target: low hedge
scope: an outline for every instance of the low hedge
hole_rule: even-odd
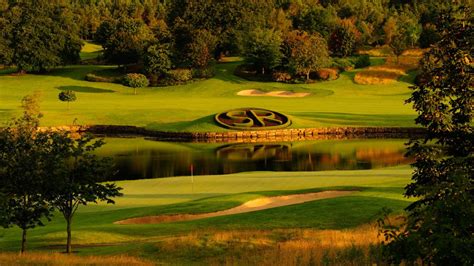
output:
[[[116,83],[121,83],[122,79],[122,77],[110,77],[100,76],[96,74],[92,73],[88,73],[87,75],[86,73],[85,79],[86,81],[95,82],[99,82]]]

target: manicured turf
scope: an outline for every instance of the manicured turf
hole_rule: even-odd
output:
[[[248,107],[260,107],[282,112],[291,116],[293,120],[292,128],[339,126],[414,126],[413,120],[415,115],[410,106],[403,104],[411,92],[408,88],[411,77],[391,85],[382,86],[358,85],[351,80],[358,70],[342,73],[338,80],[311,84],[292,84],[252,82],[244,80],[233,75],[233,70],[241,62],[229,62],[216,64],[217,72],[215,77],[208,80],[196,81],[187,85],[138,89],[138,95],[133,95],[133,90],[118,84],[86,82],[84,76],[91,71],[110,68],[106,66],[93,66],[89,65],[71,66],[54,70],[49,73],[41,75],[28,74],[24,76],[11,76],[6,69],[0,76],[0,125],[21,112],[19,108],[21,98],[37,90],[42,92],[43,125],[66,125],[75,122],[79,124],[108,124],[144,126],[151,129],[170,131],[225,131],[214,123],[213,117],[216,113],[235,108]],[[305,91],[312,93],[310,97],[300,98],[255,97],[237,96],[236,93],[245,89]],[[58,93],[63,90],[72,90],[76,92],[77,101],[70,104],[69,112],[65,103],[58,101]],[[90,57],[85,51],[82,57]]]
[[[143,247],[139,244],[157,241],[166,236],[173,236],[197,230],[297,228],[336,229],[351,228],[372,221],[378,217],[383,207],[388,207],[400,212],[408,203],[402,196],[403,187],[408,182],[410,169],[406,166],[376,170],[360,171],[298,172],[294,173],[282,172],[258,172],[219,176],[195,176],[193,184],[190,177],[183,177],[117,182],[123,187],[125,196],[117,200],[117,204],[113,206],[97,205],[80,209],[74,222],[74,243],[85,247],[80,254],[101,254],[126,252],[132,255]],[[185,222],[168,223],[155,225],[113,225],[114,221],[132,217],[161,214],[192,213],[210,212],[230,208],[263,195],[280,195],[334,189],[357,189],[361,191],[349,196],[322,200],[250,213]],[[57,215],[46,227],[31,230],[29,235],[30,247],[36,250],[49,250],[52,246],[61,245],[64,241],[64,223],[61,217]],[[18,229],[0,230],[0,250],[12,250],[18,249],[20,233]],[[96,247],[97,244],[111,244],[120,246],[108,247]]]

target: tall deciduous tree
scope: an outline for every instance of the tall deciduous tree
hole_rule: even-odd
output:
[[[285,52],[288,63],[288,67],[296,74],[304,74],[309,81],[310,72],[315,71],[325,66],[329,63],[329,57],[327,44],[324,38],[318,33],[310,35],[308,33],[300,31],[293,31],[288,33],[284,41]]]
[[[282,39],[279,32],[269,29],[265,29],[257,28],[249,33],[245,48],[244,54],[246,63],[253,65],[257,70],[261,71],[264,75],[266,70],[271,70],[280,64],[283,55],[280,49],[282,43]]]
[[[166,73],[172,67],[172,63],[170,58],[171,52],[169,48],[165,45],[150,45],[146,50],[144,54],[144,64],[145,72],[152,75],[162,75]]]
[[[2,17],[0,20],[8,23],[8,27],[2,28],[2,33],[0,39],[0,45],[7,45],[9,49],[0,49],[0,58],[9,58],[8,63],[17,66],[19,71],[43,71],[61,65],[78,62],[79,58],[79,54],[82,44],[77,33],[77,28],[72,19],[72,14],[66,5],[61,5],[47,1],[10,1],[7,9],[2,12]]]
[[[147,44],[153,41],[154,37],[151,30],[141,21],[128,18],[123,18],[118,21],[116,26],[112,28],[113,30],[109,37],[103,45],[104,49],[104,56],[109,62],[121,65],[125,65],[135,63],[139,61],[142,53]]]
[[[474,105],[473,45],[474,35],[472,18],[467,18],[471,13],[467,10],[456,16],[451,11],[440,18],[437,26],[443,38],[424,55],[421,64],[422,83],[413,87],[414,91],[408,102],[412,103],[419,115],[416,119],[416,123],[425,127],[429,133],[424,140],[412,140],[408,152],[416,159],[412,181],[406,188],[405,195],[417,199],[406,208],[408,215],[406,223],[400,231],[387,231],[386,235],[391,241],[385,246],[388,257],[394,264],[404,260],[410,263],[420,259],[426,264],[443,265],[472,265],[474,261],[474,207],[474,134],[472,121]],[[456,20],[455,17],[464,17]]]
[[[56,135],[51,145],[55,155],[58,154],[55,166],[50,175],[49,202],[58,209],[65,219],[67,235],[66,252],[69,253],[72,251],[72,224],[73,218],[78,208],[82,205],[104,201],[108,203],[114,203],[113,198],[122,195],[120,192],[121,188],[117,187],[114,183],[99,183],[105,181],[114,174],[112,164],[110,158],[101,158],[91,153],[105,143],[101,140],[94,141],[93,137],[89,135],[83,136],[77,139],[71,138],[66,132],[61,135]]]
[[[203,69],[207,67],[214,58],[214,51],[216,47],[217,42],[217,38],[211,34],[208,30],[197,30],[192,33],[191,43],[188,44],[188,49],[187,56],[190,61],[192,66],[196,68]]]
[[[356,47],[356,43],[360,33],[355,27],[352,21],[348,20],[342,20],[340,24],[339,24],[331,35],[329,41],[329,48],[334,55],[344,57],[351,55],[354,51]]]
[[[22,100],[24,111],[23,116],[13,121],[12,125],[0,131],[0,194],[2,206],[0,213],[0,225],[7,227],[14,225],[18,226],[22,231],[21,253],[25,252],[27,240],[27,231],[38,226],[43,226],[43,219],[48,219],[51,215],[52,209],[48,204],[46,200],[45,189],[51,161],[47,155],[49,148],[49,133],[41,132],[41,133],[36,130],[39,123],[39,111],[37,96],[27,96]]]

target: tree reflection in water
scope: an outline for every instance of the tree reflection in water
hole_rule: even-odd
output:
[[[226,174],[250,171],[314,171],[337,170],[353,170],[379,168],[407,164],[411,160],[403,156],[405,152],[404,140],[344,140],[316,141],[285,143],[228,144],[224,145],[208,144],[170,143],[129,139],[105,139],[108,143],[101,154],[114,157],[119,173],[116,179],[139,179],[190,175],[190,166],[194,164],[194,175],[209,175]],[[120,150],[113,146],[120,146]]]

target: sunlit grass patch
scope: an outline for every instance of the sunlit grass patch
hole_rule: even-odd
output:
[[[160,260],[165,261],[176,258],[178,263],[187,263],[191,261],[202,261],[209,265],[220,265],[224,264],[237,265],[313,265],[340,264],[362,265],[377,264],[381,263],[380,246],[383,236],[379,234],[379,228],[376,223],[362,225],[354,229],[340,230],[290,229],[276,230],[232,230],[226,231],[208,230],[192,232],[188,234],[167,239],[156,244],[155,247],[158,251],[155,256]]]
[[[23,265],[59,266],[68,265],[113,265],[138,265],[142,266],[149,265],[155,265],[151,263],[141,259],[129,256],[118,255],[116,256],[82,256],[70,255],[55,253],[29,253],[21,255],[17,253],[0,253],[0,265],[4,266]]]
[[[411,56],[402,56],[397,59],[396,57],[387,57],[384,65],[369,67],[357,73],[354,77],[354,82],[358,84],[367,85],[385,85],[394,83],[400,78],[407,75],[408,71],[416,69],[418,67],[419,57]]]

